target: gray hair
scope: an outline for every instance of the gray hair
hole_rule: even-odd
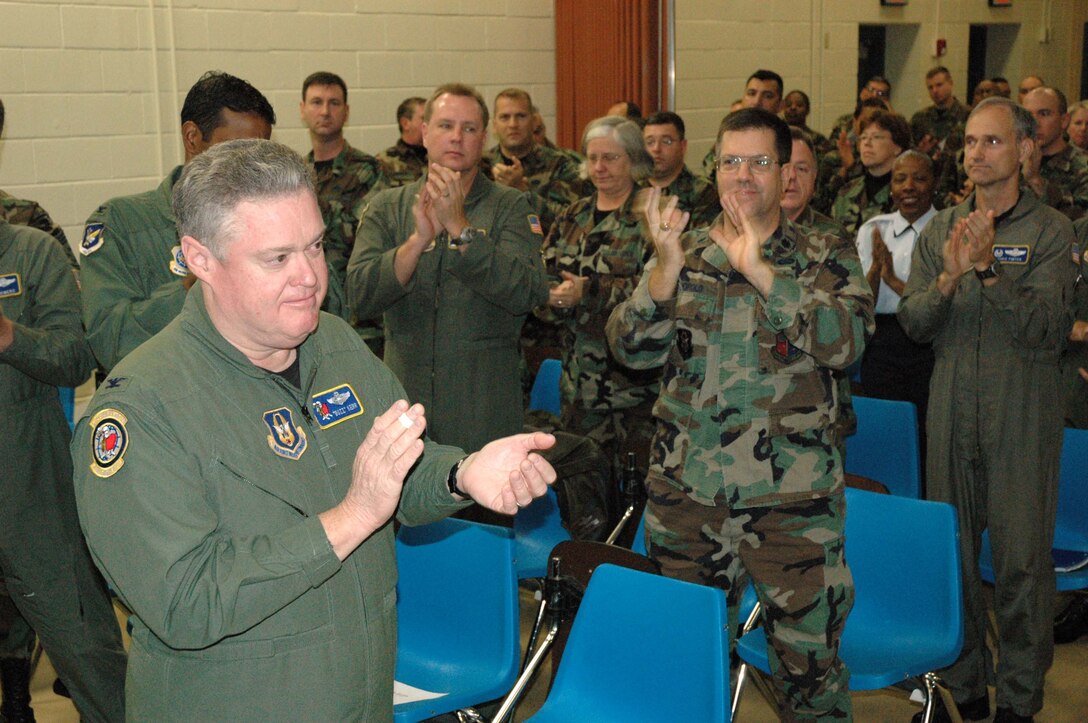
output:
[[[893,169],[903,161],[913,158],[921,162],[928,170],[931,176],[935,176],[935,169],[933,160],[930,156],[915,149],[909,149],[899,154],[895,159],[893,163]]]
[[[588,144],[591,140],[602,138],[610,138],[622,147],[631,164],[631,177],[636,184],[650,176],[653,169],[653,160],[646,149],[641,128],[634,122],[623,117],[613,116],[605,116],[592,121],[586,126],[582,141],[582,153],[586,155]],[[580,170],[580,178],[588,178],[588,161],[583,161]]]
[[[968,118],[986,108],[998,106],[1008,109],[1012,119],[1017,141],[1021,141],[1025,138],[1035,140],[1037,132],[1037,124],[1033,114],[1025,108],[1010,99],[999,96],[992,96],[983,100],[973,109]]]
[[[291,195],[304,191],[315,194],[311,172],[301,157],[292,149],[277,142],[260,139],[240,139],[217,144],[192,159],[185,167],[173,190],[173,208],[179,236],[190,236],[200,241],[219,259],[225,258],[227,244],[236,235],[234,210],[243,202],[268,199]]]

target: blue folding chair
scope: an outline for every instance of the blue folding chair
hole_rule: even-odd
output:
[[[518,511],[513,520],[513,531],[515,542],[515,559],[518,579],[543,577],[547,571],[547,562],[552,549],[561,542],[572,539],[569,533],[563,526],[555,489],[549,488],[546,494],[536,499],[526,507]]]
[[[643,721],[728,721],[729,677],[725,595],[719,590],[604,563],[594,571],[576,617],[553,685],[540,711],[528,720],[538,723],[567,723],[577,721],[637,723]]]
[[[400,528],[396,543],[399,578],[397,588],[398,630],[396,680],[419,689],[443,694],[438,698],[396,704],[393,716],[398,723],[419,721],[501,697],[512,686],[518,671],[520,641],[519,600],[513,562],[513,537],[509,529],[448,518],[430,525]],[[451,622],[450,600],[467,601],[456,605],[455,622]]]
[[[850,689],[860,691],[884,688],[914,677],[923,676],[925,700],[922,719],[930,721],[939,680],[934,672],[955,662],[963,643],[962,592],[957,519],[952,505],[847,488],[846,557],[854,579],[856,598],[841,639],[840,656],[850,671]],[[762,627],[743,635],[736,646],[744,666],[752,666],[765,673],[769,671],[766,636]],[[742,691],[747,672],[743,666],[738,679],[734,707]],[[953,706],[950,695],[940,688],[947,707]]]
[[[530,393],[529,411],[536,410],[545,410],[559,417],[561,412],[560,389],[561,361],[557,359],[545,359],[539,369]]]
[[[913,403],[854,396],[852,401],[857,417],[857,432],[846,440],[846,472],[866,477],[881,483],[894,495],[919,499],[921,495],[921,462],[916,410]]]
[[[1066,428],[1064,432],[1062,449],[1054,542],[1052,546],[1055,562],[1088,558],[1088,430]],[[1088,565],[1069,571],[1056,571],[1056,590],[1061,591],[1071,591],[1088,589]],[[988,530],[983,533],[980,554],[980,565],[982,578],[991,584],[995,581],[990,540]]]

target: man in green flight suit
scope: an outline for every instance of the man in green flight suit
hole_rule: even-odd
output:
[[[665,364],[661,394],[653,410],[657,424],[647,485],[647,548],[665,575],[725,589],[732,619],[749,576],[763,608],[776,687],[782,695],[784,720],[849,719],[852,712],[847,671],[838,655],[839,640],[855,594],[843,553],[845,513],[844,478],[833,431],[836,408],[832,370],[845,368],[859,358],[874,324],[872,298],[852,242],[794,225],[780,208],[781,191],[791,156],[791,136],[786,122],[761,108],[746,108],[726,116],[719,129],[717,180],[724,212],[713,225],[679,236],[687,218],[672,201],[660,215],[656,197],[648,203],[648,220],[657,251],[631,298],[613,310],[607,329],[610,346],[620,361],[640,369]]]
[[[67,449],[70,433],[57,393],[57,386],[77,386],[86,380],[95,366],[79,318],[79,294],[74,271],[55,239],[41,231],[0,221],[0,434],[7,443],[0,486],[0,574],[23,620],[17,620],[0,648],[4,701],[0,718],[33,720],[28,691],[30,626],[37,635],[85,721],[123,721],[125,714],[123,701],[126,658],[109,594],[88,555],[80,533],[72,485],[72,465]]]
[[[135,348],[166,326],[180,311],[193,280],[181,251],[171,207],[171,192],[184,167],[179,165],[169,173],[156,190],[112,199],[103,204],[88,218],[79,250],[83,256],[83,319],[87,332],[87,338],[102,371],[108,371]],[[181,111],[181,127],[185,164],[214,144],[234,138],[269,138],[276,120],[274,111],[265,97],[246,81],[224,73],[210,72],[201,77],[188,93]]]
[[[319,311],[328,276],[322,248],[323,223],[307,165],[290,148],[267,140],[239,140],[220,144],[189,163],[174,188],[174,209],[188,267],[198,279],[177,318],[115,368],[79,423],[72,446],[79,513],[91,552],[114,589],[134,613],[125,709],[129,720],[392,721],[396,630],[393,514],[404,524],[423,524],[462,508],[470,497],[498,513],[511,514],[545,492],[555,473],[535,452],[555,442],[543,433],[519,435],[491,442],[474,455],[432,443],[422,435],[428,422],[423,406],[407,403],[403,389],[346,322]]]

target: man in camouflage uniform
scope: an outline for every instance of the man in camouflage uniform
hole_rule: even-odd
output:
[[[715,185],[704,178],[696,177],[684,164],[687,147],[684,121],[679,115],[665,110],[649,116],[643,128],[643,136],[647,150],[653,159],[653,171],[649,179],[650,184],[660,189],[665,196],[677,196],[681,210],[691,213],[690,228],[696,228],[709,225],[721,210]]]
[[[401,134],[395,145],[378,154],[378,159],[381,163],[383,175],[381,188],[394,188],[409,184],[423,176],[427,166],[427,153],[422,141],[423,111],[426,99],[419,97],[408,97],[397,107],[397,121]]]
[[[101,369],[109,370],[127,354],[166,326],[181,310],[187,292],[195,280],[184,261],[171,206],[173,187],[184,166],[173,169],[155,190],[136,195],[115,198],[103,204],[88,218],[81,245],[83,318],[89,342]],[[224,73],[210,72],[200,78],[187,95],[181,111],[181,130],[186,163],[215,143],[242,137],[270,137],[276,114],[265,97],[246,81]]]
[[[871,98],[879,98],[890,104],[891,83],[882,76],[874,76],[859,90],[857,107],[855,111],[844,114],[835,120],[828,138],[832,144],[837,142],[842,132],[846,132],[848,136],[852,132],[854,121],[863,102]]]
[[[841,632],[853,600],[853,582],[843,556],[845,502],[843,473],[831,430],[836,407],[831,370],[845,368],[859,358],[873,325],[873,303],[853,243],[794,225],[779,208],[784,165],[790,161],[791,143],[788,125],[762,109],[743,109],[722,120],[718,183],[724,211],[720,221],[680,237],[681,213],[668,207],[659,215],[652,201],[648,213],[657,252],[632,297],[613,312],[607,331],[614,354],[636,368],[667,364],[656,409],[657,426],[649,475],[646,521],[648,549],[666,575],[724,588],[734,621],[740,594],[750,576],[763,609],[774,681],[785,700],[781,714],[785,720],[851,718],[848,673],[837,654]]]
[[[1088,209],[1088,154],[1066,141],[1065,133],[1070,123],[1066,97],[1059,89],[1042,86],[1028,92],[1021,104],[1034,115],[1038,128],[1035,149],[1022,167],[1024,182],[1047,204],[1074,220],[1083,216]]]
[[[954,84],[949,70],[941,65],[928,71],[926,75],[926,87],[934,104],[912,115],[910,126],[911,134],[918,149],[930,154],[936,161],[943,156],[953,156],[962,145],[963,127],[970,109],[954,96]]]
[[[574,150],[560,147],[548,138],[546,126],[543,116],[538,107],[532,106],[532,131],[534,139],[537,144],[562,153],[572,160],[578,167],[586,159],[578,152]]]
[[[382,180],[382,166],[378,159],[351,146],[344,137],[343,128],[350,115],[346,85],[340,76],[321,70],[308,76],[302,85],[302,100],[299,107],[301,119],[308,128],[312,149],[305,158],[313,171],[319,203],[326,226],[324,245],[326,259],[339,287],[344,286],[347,263],[354,245],[355,235],[364,198]],[[379,358],[383,356],[384,345],[381,318],[373,319],[354,319],[353,324],[363,339]]]
[[[774,114],[779,112],[784,91],[784,83],[782,77],[774,71],[763,69],[758,69],[747,79],[743,95],[740,100],[740,108],[760,108]],[[717,158],[716,153],[716,146],[712,146],[704,157],[703,162],[703,168],[704,174],[711,183],[715,183]],[[731,108],[730,113],[735,109]]]
[[[528,93],[518,88],[507,88],[497,95],[494,102],[493,128],[499,143],[484,154],[482,168],[496,183],[526,192],[532,205],[539,215],[545,237],[556,217],[571,203],[588,192],[579,177],[579,168],[566,155],[536,144],[532,131],[532,102]]]

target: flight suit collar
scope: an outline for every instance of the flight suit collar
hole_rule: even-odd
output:
[[[172,202],[173,198],[173,189],[180,177],[184,169],[184,165],[179,165],[172,170],[163,180],[159,185],[155,192],[159,199],[160,206],[166,209],[166,214],[170,221],[176,224],[176,219],[174,215]]]
[[[1043,205],[1042,201],[1029,189],[1023,185],[1019,185],[1019,198],[1013,207],[994,219],[995,227],[999,226],[1005,221],[1011,222],[1019,219],[1034,211],[1039,206]],[[961,215],[965,216],[976,209],[977,194],[973,192],[964,203],[967,210]]]

